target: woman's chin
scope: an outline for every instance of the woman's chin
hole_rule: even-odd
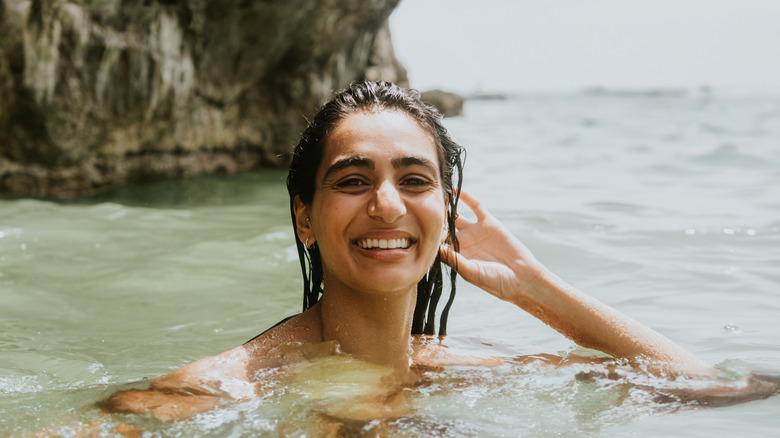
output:
[[[423,276],[416,276],[410,275],[410,269],[395,269],[393,270],[372,270],[363,272],[359,274],[360,280],[355,284],[355,288],[362,291],[372,293],[385,293],[404,292],[412,289],[416,290],[417,284]]]

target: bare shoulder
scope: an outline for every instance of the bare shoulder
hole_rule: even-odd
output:
[[[246,377],[247,355],[243,348],[239,347],[216,356],[204,358],[186,366],[149,381],[146,388],[118,391],[97,405],[103,410],[110,413],[128,413],[153,416],[165,420],[176,420],[185,419],[214,408],[228,402],[251,398],[255,393],[255,387]]]
[[[213,393],[221,393],[225,381],[236,381],[253,382],[253,370],[261,366],[267,367],[278,366],[279,362],[276,352],[292,343],[309,341],[313,332],[312,327],[318,322],[311,311],[295,316],[275,326],[248,342],[242,345],[217,355],[204,358],[167,374],[151,380],[149,384],[150,389],[171,390],[177,388],[187,388],[194,391],[194,388],[208,388]]]
[[[287,352],[296,350],[287,346],[295,343],[321,341],[321,331],[317,312],[310,311],[294,317],[274,327],[247,343],[215,356],[207,357],[149,381],[146,388],[118,391],[97,405],[107,412],[149,415],[162,419],[184,419],[224,404],[253,398],[258,390],[255,377],[258,369],[277,366],[289,359]]]
[[[277,325],[251,340],[242,346],[246,355],[247,366],[250,373],[258,369],[279,366],[289,362],[289,355],[299,346],[303,344],[317,344],[322,343],[322,334],[319,303],[312,308]]]

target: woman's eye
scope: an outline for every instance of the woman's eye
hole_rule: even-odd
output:
[[[359,187],[367,185],[368,184],[364,181],[360,179],[356,178],[348,178],[350,179],[343,180],[336,184],[339,187],[347,188],[352,187]]]
[[[417,187],[426,187],[432,184],[428,179],[419,177],[410,177],[403,180],[402,184],[406,186]]]

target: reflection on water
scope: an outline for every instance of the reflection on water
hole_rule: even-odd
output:
[[[468,102],[465,117],[446,120],[454,137],[468,148],[465,187],[480,199],[555,272],[586,291],[665,334],[703,358],[738,377],[752,370],[778,375],[780,358],[778,315],[780,220],[780,99],[772,98],[631,98],[556,95],[524,96],[514,100]],[[69,202],[23,199],[0,199],[0,435],[106,420],[91,404],[117,388],[170,371],[202,357],[230,350],[301,307],[301,289],[282,171],[203,178],[124,187],[98,197]],[[714,410],[690,409],[683,403],[660,403],[643,386],[640,377],[577,379],[586,368],[533,368],[515,364],[494,368],[460,367],[427,374],[425,383],[405,390],[412,414],[388,420],[340,425],[350,430],[391,431],[396,435],[508,436],[673,434],[684,426],[694,436],[761,434],[780,426],[780,397]],[[158,431],[161,436],[299,434],[320,415],[306,385],[279,384],[260,397],[179,423],[161,423],[143,418],[115,418]],[[573,348],[569,341],[516,309],[461,282],[448,326],[452,335],[486,337],[567,353]]]

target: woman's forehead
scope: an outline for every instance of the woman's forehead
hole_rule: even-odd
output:
[[[399,111],[385,111],[369,112],[352,113],[337,125],[325,143],[322,164],[331,163],[352,157],[361,156],[370,157],[374,160],[381,159],[395,160],[405,157],[424,157],[438,165],[438,154],[436,142],[430,132],[423,128],[419,122],[406,113]]]

